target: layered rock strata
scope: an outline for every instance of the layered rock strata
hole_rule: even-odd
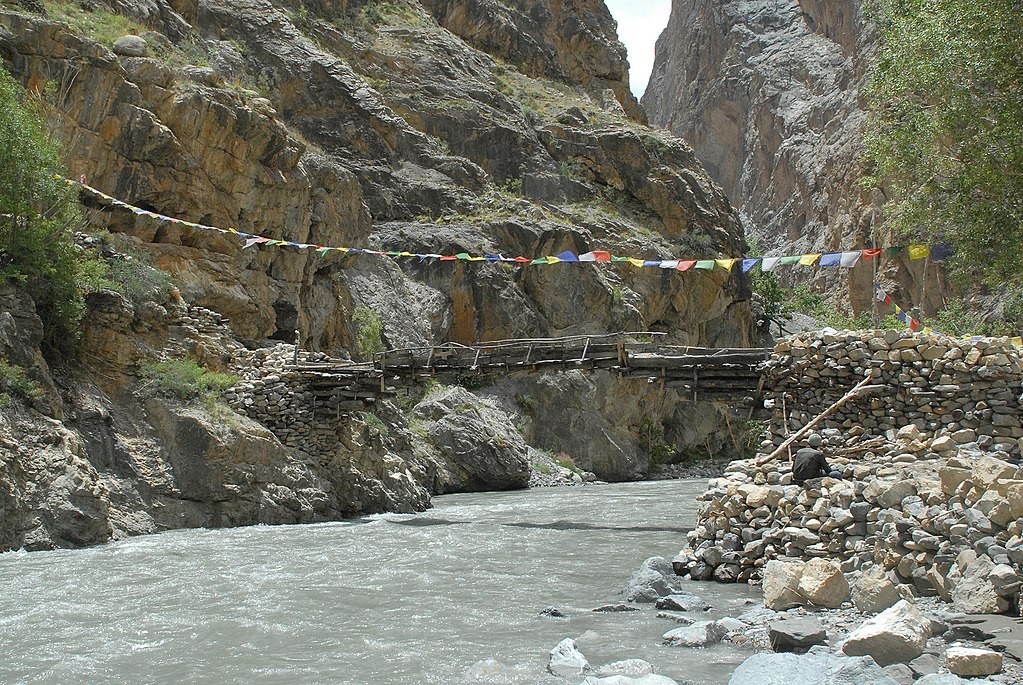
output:
[[[771,0],[712,1],[675,0],[668,25],[657,42],[654,68],[642,102],[651,122],[685,138],[714,178],[747,219],[747,229],[766,255],[830,252],[886,242],[887,236],[880,232],[879,209],[884,199],[862,190],[862,128],[865,116],[861,94],[876,47],[876,35],[865,15],[862,0],[805,0],[778,2]],[[787,278],[808,280],[827,296],[849,301],[856,313],[871,307],[871,274],[868,269],[840,272],[824,270],[792,272]],[[918,262],[898,261],[882,274],[897,281],[927,312],[941,307],[941,273]]]
[[[641,125],[625,79],[626,65],[609,16],[601,3],[409,3],[402,5],[312,3],[300,14],[285,6],[227,0],[190,6],[120,3],[116,10],[140,23],[130,51],[92,39],[85,27],[9,10],[0,11],[0,52],[7,67],[33,92],[42,93],[51,127],[66,146],[70,173],[121,199],[165,215],[301,243],[419,252],[539,256],[601,248],[641,257],[721,256],[743,251],[738,217],[684,142]],[[747,283],[737,274],[572,266],[516,269],[493,263],[444,263],[332,254],[284,247],[243,249],[240,240],[90,203],[89,227],[132,235],[176,281],[184,300],[222,314],[245,345],[293,341],[298,330],[304,349],[343,358],[358,346],[355,312],[368,308],[382,317],[381,343],[386,347],[630,330],[660,330],[681,344],[740,346],[752,341]],[[589,432],[561,449],[604,455],[635,452],[639,441],[627,425],[621,431]],[[657,420],[680,426],[704,422],[685,405],[663,402],[652,388],[644,401],[659,405]],[[705,431],[681,431],[680,448],[705,445]],[[608,468],[605,473],[635,476],[648,468]],[[727,432],[719,430],[708,442],[728,445]]]
[[[1019,464],[1021,429],[1020,398],[1023,364],[1019,351],[1003,340],[963,341],[940,337],[868,332],[799,337],[780,341],[767,384],[776,409],[762,449],[765,455],[842,396],[860,378],[869,375],[878,386],[839,409],[820,425],[828,462],[845,473],[845,479],[821,478],[794,485],[788,455],[766,462],[763,456],[730,465],[724,478],[710,480],[689,545],[675,561],[676,570],[693,578],[726,581],[760,580],[770,560],[827,557],[842,561],[844,571],[878,570],[918,595],[940,595],[961,612],[976,613],[1003,611],[1016,603],[1023,576],[1023,471]]]

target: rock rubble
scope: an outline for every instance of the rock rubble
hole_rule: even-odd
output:
[[[758,457],[730,464],[723,477],[710,480],[687,546],[672,562],[677,573],[700,580],[765,582],[765,593],[782,596],[776,601],[828,605],[828,601],[809,596],[793,568],[775,589],[765,572],[777,558],[816,563],[824,558],[835,560],[852,580],[852,597],[863,610],[882,611],[903,596],[939,596],[962,613],[1002,612],[1018,606],[1023,574],[1023,474],[1019,464],[1021,428],[1020,394],[1023,376],[1020,352],[1002,339],[964,340],[889,331],[805,334],[780,341],[767,371],[766,393],[775,410]],[[834,404],[862,378],[871,378],[868,388],[818,424],[828,462],[845,474],[843,479],[825,477],[794,485],[788,455],[767,462],[763,456]]]

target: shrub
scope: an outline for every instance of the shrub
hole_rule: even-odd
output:
[[[676,449],[665,441],[665,430],[663,424],[652,420],[648,417],[643,417],[638,428],[640,446],[649,453],[653,464],[664,464],[671,463],[675,458],[677,453]]]
[[[582,470],[577,466],[573,457],[566,453],[559,453],[552,458],[557,465],[576,473],[578,473]]]
[[[209,371],[201,366],[191,357],[155,361],[146,361],[141,364],[142,377],[154,388],[157,394],[173,397],[186,401],[202,398],[209,398],[218,395],[237,382],[239,377],[231,374]]]
[[[161,304],[168,301],[173,285],[171,278],[167,273],[155,267],[149,254],[142,251],[133,251],[128,254],[112,260],[109,266],[109,277],[116,285],[118,290],[137,308],[143,303],[154,302]]]
[[[28,378],[25,369],[19,366],[12,364],[0,357],[0,406],[7,406],[13,396],[26,400],[30,400],[42,395],[42,390],[35,382]]]
[[[0,279],[8,279],[20,283],[30,292],[44,326],[44,352],[72,352],[78,339],[78,325],[84,312],[84,303],[79,287],[84,262],[72,239],[73,227],[80,221],[73,189],[53,175],[61,167],[59,147],[48,135],[35,105],[26,100],[23,90],[6,71],[0,68]]]
[[[382,340],[382,320],[380,315],[368,307],[358,306],[352,318],[354,326],[355,344],[356,351],[361,355],[366,357],[382,352],[384,348]]]

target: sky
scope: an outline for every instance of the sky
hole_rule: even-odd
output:
[[[653,66],[655,41],[667,24],[671,9],[671,0],[605,0],[606,5],[618,23],[619,38],[627,48],[630,67],[630,81],[631,89],[637,97],[641,96],[645,88]]]

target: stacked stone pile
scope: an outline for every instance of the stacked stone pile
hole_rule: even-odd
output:
[[[338,440],[336,426],[317,420],[313,396],[302,379],[287,372],[287,366],[294,362],[294,346],[282,343],[274,347],[245,351],[235,359],[236,371],[242,375],[241,381],[225,393],[225,399],[234,410],[251,418],[268,427],[283,444],[312,453],[330,453],[336,449]],[[303,361],[325,361],[327,356],[303,354]]]
[[[823,557],[837,559],[846,573],[872,567],[908,593],[926,596],[940,595],[965,613],[1001,612],[1016,604],[1023,578],[1023,470],[1019,465],[1021,365],[1019,352],[1001,340],[966,342],[928,336],[909,337],[892,332],[797,337],[779,342],[769,377],[777,411],[761,450],[770,452],[785,439],[785,430],[797,430],[831,405],[868,372],[879,389],[851,401],[823,425],[824,452],[830,464],[845,473],[845,479],[821,478],[793,485],[788,453],[761,465],[762,457],[732,463],[722,478],[712,479],[703,496],[696,528],[688,535],[688,547],[673,561],[677,574],[726,582],[762,580],[767,562],[779,558],[807,560]]]
[[[810,333],[781,340],[776,346],[767,375],[768,394],[775,398],[775,413],[770,428],[770,438],[779,445],[789,432],[798,430],[830,406],[866,375],[885,390],[873,394],[868,400],[848,404],[824,421],[824,427],[842,431],[847,436],[879,436],[912,423],[927,433],[949,435],[959,443],[977,442],[980,448],[1018,452],[1018,440],[1023,437],[1019,399],[1023,365],[1019,352],[1007,339],[960,340],[936,335],[918,335],[891,330],[824,334]]]

